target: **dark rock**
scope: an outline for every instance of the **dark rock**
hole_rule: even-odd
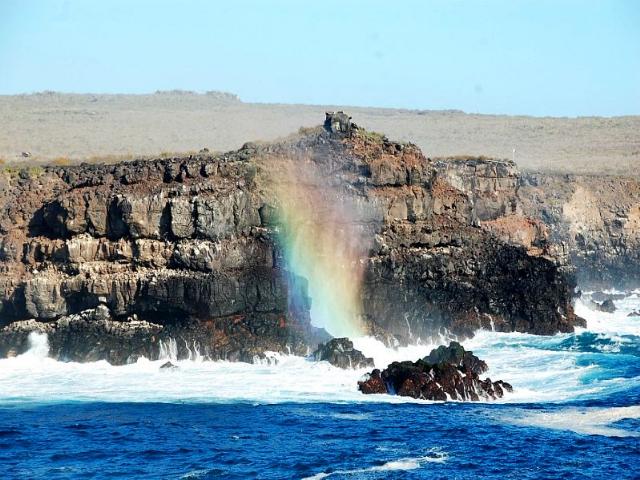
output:
[[[366,394],[381,393],[411,397],[419,399],[440,401],[453,400],[477,401],[481,399],[494,399],[503,397],[505,391],[512,392],[511,384],[501,381],[493,382],[489,379],[481,380],[478,375],[485,372],[487,368],[486,363],[462,347],[458,342],[451,342],[449,346],[441,346],[434,350],[427,356],[417,361],[394,362],[381,372],[377,368],[358,382],[358,389]]]
[[[640,317],[640,312],[639,310],[635,310],[631,312],[626,316],[629,317]]]
[[[342,111],[336,112],[327,112],[324,125],[325,129],[331,133],[337,135],[342,135],[347,136],[351,134],[353,128],[353,124],[351,122],[351,117],[346,114]]]
[[[601,303],[596,302],[592,300],[590,304],[595,310],[607,313],[613,313],[617,310],[616,309],[614,302],[610,299],[606,299]]]
[[[158,368],[163,369],[175,369],[180,368],[176,365],[175,365],[169,361],[167,361]]]
[[[486,372],[488,368],[487,364],[469,351],[467,351],[457,342],[452,341],[449,346],[441,346],[431,351],[429,355],[423,358],[425,362],[430,364],[449,363],[456,367],[473,373],[479,375]]]
[[[312,357],[317,361],[327,361],[333,365],[345,369],[349,368],[352,369],[368,368],[374,366],[374,362],[372,358],[365,357],[363,353],[358,350],[353,348],[353,342],[347,338],[334,338],[327,342],[319,345]]]
[[[616,311],[616,307],[612,299],[607,299],[601,303],[600,306],[600,310],[604,312],[611,313],[615,312]]]
[[[388,393],[387,386],[381,375],[381,371],[378,369],[374,369],[370,374],[366,374],[363,381],[358,382],[358,386],[359,390],[366,394],[377,394]]]

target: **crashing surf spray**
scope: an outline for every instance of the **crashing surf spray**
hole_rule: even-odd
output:
[[[12,358],[0,359],[0,403],[56,401],[138,401],[222,403],[236,401],[263,403],[306,402],[424,402],[407,397],[384,395],[362,395],[357,389],[357,382],[369,369],[343,370],[324,362],[313,362],[301,357],[276,353],[267,353],[267,359],[255,364],[180,360],[178,369],[160,369],[166,359],[151,361],[142,358],[133,364],[113,366],[104,361],[89,363],[58,362],[51,358],[39,358],[35,355],[46,355],[46,335],[33,334],[30,352]],[[640,319],[626,316],[626,312],[640,307],[640,298],[634,297],[616,303],[621,314],[615,332],[598,334],[590,329],[606,325],[600,318],[618,315],[591,311],[586,332],[541,336],[513,332],[509,333],[481,331],[473,338],[465,341],[463,345],[488,363],[490,377],[504,379],[513,385],[515,391],[496,403],[553,403],[605,399],[610,396],[636,398],[640,387],[640,378],[637,374],[640,339],[636,334]],[[393,361],[414,360],[426,356],[437,344],[390,348],[373,338],[354,338],[354,346],[375,361],[376,367],[383,368]],[[623,413],[632,419],[638,415],[637,409],[602,411],[587,409],[572,419],[588,420],[594,412],[600,424],[593,426],[601,434],[623,434],[602,428],[633,430],[614,423]],[[499,419],[508,423],[523,416],[521,410],[511,410]],[[542,422],[544,417],[527,419],[530,425]],[[184,347],[183,339],[176,339],[176,351]],[[607,347],[608,343],[619,345],[621,352]],[[554,406],[548,413],[558,413],[564,411]],[[166,348],[168,358],[172,349],[168,341]],[[562,420],[552,417],[559,429]]]
[[[24,354],[37,358],[47,358],[49,353],[49,348],[50,348],[47,334],[45,333],[31,332],[28,337],[29,350]]]
[[[509,421],[517,425],[533,426],[550,429],[572,431],[576,433],[588,435],[599,435],[615,437],[640,437],[640,432],[614,427],[615,423],[621,420],[628,419],[640,419],[640,406],[628,406],[626,407],[598,408],[567,408],[552,412],[540,411],[530,411],[518,418],[507,417]]]
[[[178,340],[184,344],[183,355],[179,355],[178,341],[172,337],[167,340],[159,340],[159,352],[158,359],[172,361],[174,362],[180,360],[188,360],[196,362],[200,362],[204,360],[204,356],[202,355],[200,347],[195,340],[191,343],[183,339]]]

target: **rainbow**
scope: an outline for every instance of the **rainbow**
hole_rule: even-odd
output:
[[[287,162],[286,175],[275,184],[275,193],[278,204],[277,220],[280,245],[284,252],[288,270],[308,281],[308,292],[311,299],[311,318],[314,325],[325,329],[334,336],[355,338],[365,334],[362,319],[363,310],[361,292],[368,242],[364,235],[358,231],[353,208],[345,194],[341,194],[334,188],[322,184],[323,176],[314,170],[313,162]]]

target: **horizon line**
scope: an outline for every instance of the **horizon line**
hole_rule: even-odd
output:
[[[604,118],[608,119],[638,117],[640,113],[616,115],[538,115],[523,113],[495,113],[471,112],[455,108],[435,109],[386,106],[347,104],[283,102],[263,101],[245,101],[238,94],[225,90],[196,90],[175,88],[177,89],[159,89],[154,91],[144,92],[85,92],[52,90],[48,89],[28,92],[12,93],[0,93],[0,97],[15,97],[57,95],[98,96],[128,96],[137,97],[158,95],[177,96],[213,96],[228,97],[231,103],[238,103],[246,105],[274,105],[314,107],[334,107],[346,109],[372,109],[398,111],[413,113],[427,112],[432,113],[448,113],[475,116],[516,117],[562,119],[577,119]]]

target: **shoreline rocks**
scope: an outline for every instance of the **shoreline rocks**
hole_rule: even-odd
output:
[[[613,313],[616,311],[616,307],[612,299],[607,299],[599,303],[598,301],[591,300],[589,305],[594,309],[601,312],[608,313]]]
[[[353,342],[347,338],[334,338],[327,342],[319,345],[317,349],[313,354],[313,359],[317,361],[326,361],[337,367],[345,369],[352,369],[369,368],[374,366],[374,362],[372,358],[365,357],[363,353],[353,347]]]
[[[500,380],[493,382],[488,378],[482,381],[479,376],[487,370],[487,364],[465,349],[457,342],[451,342],[449,346],[441,346],[434,350],[427,356],[415,362],[408,361],[394,362],[382,371],[375,369],[362,380],[358,382],[358,389],[365,394],[386,394],[412,397],[418,399],[438,401],[455,400],[467,401],[492,400],[503,397],[505,393],[513,390],[511,385]]]

